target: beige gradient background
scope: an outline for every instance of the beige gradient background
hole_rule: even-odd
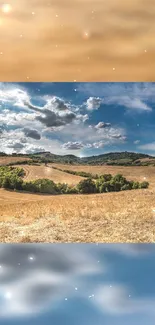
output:
[[[9,0],[6,2],[0,0],[0,81],[7,81],[112,81],[155,81],[155,0],[52,0]],[[8,2],[12,8],[10,12],[4,13],[2,5]]]

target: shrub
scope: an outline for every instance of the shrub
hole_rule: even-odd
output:
[[[78,185],[77,184],[77,188],[78,192],[84,194],[84,193],[86,194],[95,193],[96,191],[96,187],[95,182],[91,179],[90,178],[80,181]]]
[[[68,186],[67,189],[66,194],[78,194],[78,189],[74,186]]]
[[[33,181],[24,183],[23,188],[25,191],[29,191],[42,193],[57,194],[59,193],[59,191],[56,184],[52,181],[48,179],[40,179]]]
[[[133,182],[132,189],[139,189],[140,187],[140,183],[138,182]]]
[[[113,180],[114,182],[118,182],[122,184],[123,185],[127,183],[127,181],[125,177],[122,176],[124,175],[119,174],[115,174],[117,175],[113,176]]]
[[[114,191],[114,185],[109,181],[105,181],[107,182],[103,182],[100,186],[99,191],[101,193]]]
[[[123,184],[121,182],[113,180],[111,183],[113,185],[114,189],[114,191],[118,192],[119,191],[120,191]]]
[[[104,174],[99,177],[106,182],[106,181],[110,181],[112,179],[112,175],[110,174]]]
[[[14,189],[21,190],[22,188],[23,181],[21,177],[25,176],[23,175],[25,174],[23,169],[21,168],[15,168],[7,166],[3,166],[5,167],[0,167],[0,187],[2,187],[8,189]]]
[[[131,186],[128,182],[128,184],[124,184],[121,188],[121,190],[131,190]]]
[[[68,187],[69,186],[65,183],[60,184],[62,183],[58,183],[57,185],[57,189],[59,193],[63,194],[67,193]]]
[[[141,185],[139,186],[141,189],[144,188],[148,188],[149,184],[147,181],[145,181],[139,184]]]

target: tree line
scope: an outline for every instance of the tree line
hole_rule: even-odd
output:
[[[56,183],[49,179],[39,179],[31,181],[24,181],[25,172],[24,169],[17,167],[13,167],[5,166],[0,168],[0,187],[5,189],[25,191],[35,193],[58,194],[85,194],[98,193],[115,192],[127,190],[148,188],[149,183],[145,181],[141,183],[136,181],[130,181],[126,179],[123,175],[119,174],[113,176],[110,174],[104,174],[100,176],[95,180],[93,178],[89,177],[85,179],[80,181],[77,185],[69,185],[65,183]]]

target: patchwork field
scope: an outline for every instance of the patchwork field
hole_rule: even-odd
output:
[[[98,174],[99,175],[109,173],[113,175],[117,174],[118,173],[122,174],[129,180],[133,180],[143,182],[141,181],[147,180],[150,184],[149,189],[155,187],[155,167],[153,166],[133,166],[131,167],[115,166],[75,166],[69,165],[53,164],[53,166],[59,168],[63,170],[79,171],[83,171],[94,174]]]
[[[155,242],[155,167],[133,167],[89,166],[80,166],[58,165],[54,164],[57,168],[90,172],[94,174],[98,174],[109,173],[113,174],[121,173],[128,179],[143,181],[145,178],[150,184],[149,189],[144,189],[109,193],[85,195],[60,195],[56,196],[33,194],[16,192],[12,191],[0,190],[0,241],[3,242]],[[66,182],[70,184],[76,184],[83,178],[53,169],[51,163],[47,167],[43,165],[39,166],[23,166],[26,172],[25,178],[28,180],[39,178],[49,178],[57,182]]]

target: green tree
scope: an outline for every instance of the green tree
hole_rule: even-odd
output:
[[[133,182],[132,189],[139,189],[140,187],[140,185],[138,181],[137,182]]]
[[[88,194],[97,192],[96,191],[96,187],[95,182],[91,179],[90,178],[80,181],[78,185],[77,184],[77,189],[79,193]]]
[[[139,187],[142,189],[143,188],[148,188],[149,184],[147,181],[143,181],[145,182],[140,183]]]

